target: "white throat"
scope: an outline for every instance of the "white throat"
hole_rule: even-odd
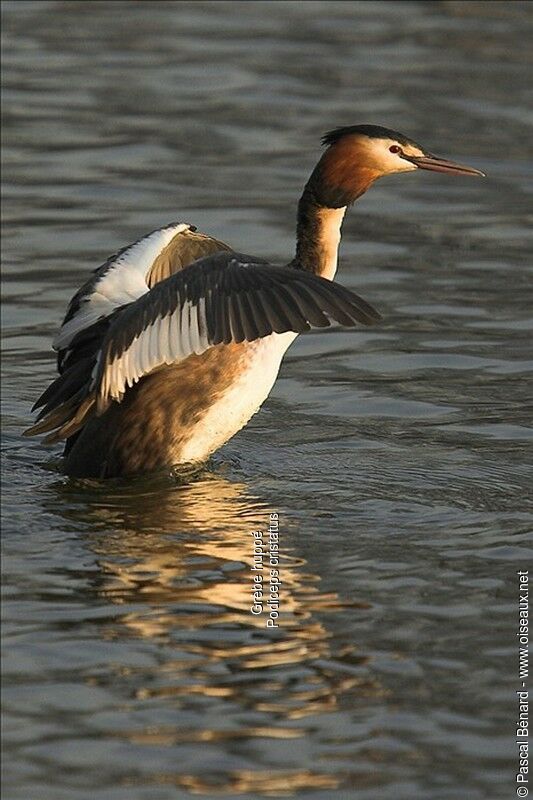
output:
[[[316,216],[318,227],[318,241],[317,241],[319,264],[319,275],[332,281],[337,271],[338,261],[338,254],[341,237],[341,230],[342,224],[346,210],[346,206],[337,209],[323,208],[317,211]]]

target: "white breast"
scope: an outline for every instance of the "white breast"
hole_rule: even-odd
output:
[[[296,337],[297,333],[289,332],[281,334],[274,333],[262,339],[250,343],[250,357],[232,384],[224,394],[220,396],[196,425],[189,438],[180,450],[179,461],[188,462],[204,461],[242,428],[259,409],[269,394],[278,374],[283,355]]]

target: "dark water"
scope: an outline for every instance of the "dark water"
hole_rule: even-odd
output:
[[[4,620],[5,800],[162,800],[224,794],[247,799],[287,795],[338,800],[494,800],[516,796],[517,571],[528,562],[531,529],[532,281],[527,214],[530,196],[528,77],[532,7],[529,3],[425,2],[130,3],[5,2],[4,13]],[[164,476],[108,484],[67,480],[58,469],[57,451],[20,437],[32,402],[54,371],[50,342],[68,299],[90,271],[120,246],[171,220],[184,219],[242,249],[284,263],[292,255],[295,201],[319,151],[318,136],[335,125],[364,122],[398,128],[432,150],[487,170],[486,181],[425,174],[383,179],[346,218],[339,278],[382,310],[385,322],[373,330],[317,332],[300,338],[288,354],[271,399],[245,430],[220,452],[211,468],[190,484],[177,485]],[[277,631],[250,613],[252,530],[267,528],[270,511],[279,513],[283,611]]]

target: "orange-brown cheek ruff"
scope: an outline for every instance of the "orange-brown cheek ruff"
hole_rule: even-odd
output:
[[[374,160],[370,150],[358,136],[348,136],[327,150],[317,166],[323,182],[330,190],[332,194],[337,193],[342,200],[341,205],[348,205],[353,202],[368,189],[377,178],[384,174],[382,170]]]

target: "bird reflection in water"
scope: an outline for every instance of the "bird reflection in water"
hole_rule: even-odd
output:
[[[270,511],[277,511],[250,494],[246,485],[206,471],[193,482],[178,487],[165,476],[117,484],[82,481],[63,485],[63,514],[89,525],[88,542],[97,559],[96,591],[100,599],[112,605],[113,613],[103,624],[103,635],[111,642],[150,642],[158,655],[149,668],[113,665],[113,680],[127,682],[133,698],[131,709],[143,708],[142,723],[135,726],[121,714],[122,726],[111,734],[138,747],[157,745],[177,748],[176,759],[179,764],[179,748],[197,742],[216,747],[216,767],[210,769],[211,752],[206,751],[202,770],[188,770],[184,763],[176,772],[142,775],[139,781],[175,785],[196,793],[254,794],[292,793],[305,789],[336,787],[340,782],[335,770],[315,770],[312,758],[294,770],[295,759],[288,754],[280,760],[278,740],[298,739],[307,735],[306,717],[339,711],[340,698],[376,695],[382,691],[369,679],[364,656],[359,656],[353,646],[332,645],[323,613],[349,609],[362,614],[367,604],[341,600],[337,594],[319,592],[319,577],[308,571],[306,561],[294,551],[294,526],[280,514],[280,567],[282,583],[279,629],[266,628],[267,612],[256,616],[251,613],[252,593],[253,530],[267,530]],[[271,753],[275,765],[268,770],[241,768],[235,754],[249,754],[254,739],[260,741],[262,767]],[[220,763],[227,763],[228,769],[221,772]],[[117,607],[125,610],[117,617]]]

